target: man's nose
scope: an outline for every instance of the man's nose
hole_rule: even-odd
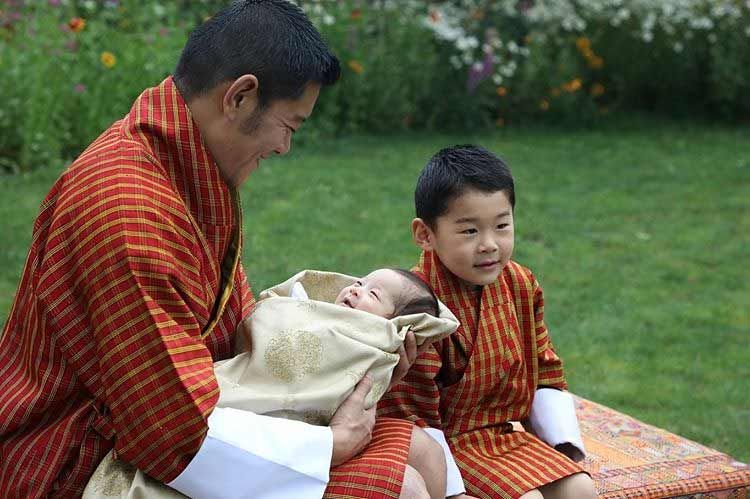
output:
[[[276,154],[281,155],[288,153],[291,147],[291,133],[289,133],[284,139],[283,143],[280,146],[275,149]]]

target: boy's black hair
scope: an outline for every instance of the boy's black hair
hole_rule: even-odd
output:
[[[404,289],[396,301],[393,317],[403,316],[412,314],[425,313],[437,317],[439,316],[439,308],[437,298],[430,286],[410,271],[398,268],[389,268],[393,271],[408,280],[411,285],[411,289]]]
[[[503,160],[484,148],[474,145],[456,145],[441,150],[432,157],[422,171],[418,179],[415,191],[415,201],[416,215],[434,230],[437,218],[446,212],[451,201],[471,189],[486,193],[504,191],[508,196],[511,206],[515,206],[514,180],[509,168]]]
[[[233,3],[192,31],[181,55],[173,76],[176,85],[186,101],[212,90],[220,83],[233,80],[244,74],[254,74],[259,80],[259,103],[262,109],[271,101],[279,99],[295,99],[301,96],[307,84],[313,82],[326,86],[335,83],[340,75],[340,64],[318,32],[300,8],[286,0],[240,0]]]

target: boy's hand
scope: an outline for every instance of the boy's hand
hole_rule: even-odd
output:
[[[394,370],[389,386],[389,389],[401,381],[407,373],[419,355],[428,349],[431,343],[426,342],[417,348],[416,340],[413,332],[411,330],[407,332],[403,345],[397,350],[400,357],[399,362]]]
[[[565,455],[573,461],[578,462],[582,461],[586,456],[576,447],[572,443],[565,443],[559,444],[554,447],[557,451]]]
[[[342,464],[356,455],[369,444],[372,437],[372,432],[375,422],[376,407],[365,410],[364,405],[365,398],[372,388],[372,379],[367,374],[357,385],[349,397],[342,403],[334,414],[329,425],[333,433],[333,452],[331,465],[336,466]]]

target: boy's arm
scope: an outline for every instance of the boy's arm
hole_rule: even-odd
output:
[[[439,411],[440,394],[436,379],[442,364],[441,357],[438,351],[438,344],[432,344],[418,356],[415,362],[401,382],[393,386],[383,397],[378,404],[378,417],[391,417],[409,420],[422,428],[444,448],[447,468],[447,491],[446,496],[453,496],[465,492],[460,472],[442,431],[442,423]]]
[[[571,394],[566,391],[567,385],[564,376],[562,362],[555,352],[543,316],[544,301],[542,289],[534,278],[533,287],[534,325],[535,329],[539,377],[537,387],[528,420],[523,425],[544,441],[575,461],[580,461],[586,456],[576,415],[574,402]]]

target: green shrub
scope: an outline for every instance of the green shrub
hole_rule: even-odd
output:
[[[750,2],[744,0],[488,0],[298,0],[342,60],[342,78],[338,85],[326,90],[313,119],[300,138],[311,142],[336,134],[368,132],[397,132],[404,129],[469,129],[523,122],[548,122],[581,125],[596,123],[613,112],[650,111],[671,115],[714,117],[732,122],[747,120],[750,115],[750,78],[745,70],[750,64]],[[189,30],[225,4],[226,0],[178,0],[171,2],[132,0],[0,0],[0,87],[5,103],[0,109],[0,170],[24,171],[49,162],[74,157],[110,123],[125,114],[134,98],[145,88],[158,83],[172,71]]]

